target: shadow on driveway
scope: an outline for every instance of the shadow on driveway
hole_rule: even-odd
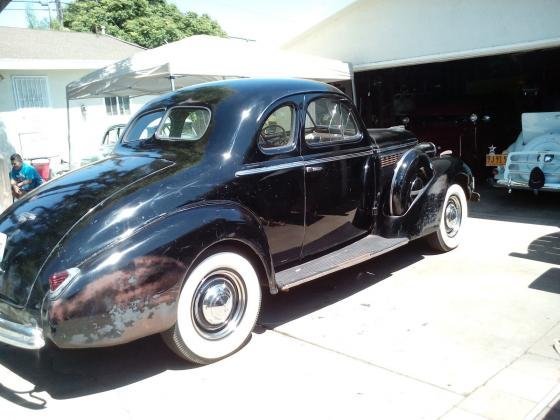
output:
[[[476,189],[481,194],[481,198],[480,202],[474,203],[469,203],[469,216],[476,218],[503,221],[554,226],[560,226],[560,192],[542,192],[537,195],[530,191],[520,190],[514,190],[509,195],[506,189],[491,187],[486,185],[482,185]]]
[[[265,329],[272,329],[342,300],[391,277],[392,273],[423,259],[425,255],[430,255],[434,253],[424,241],[420,240],[412,242],[401,248],[355,266],[318,279],[297,287],[287,293],[281,292],[277,295],[264,297],[260,318],[258,324]]]
[[[9,384],[0,377],[0,396],[14,403],[30,409],[41,408],[46,404],[32,395],[36,392],[46,391],[52,398],[59,399],[73,398],[105,391],[127,385],[155,375],[167,370],[189,369],[193,367],[180,359],[169,350],[158,335],[142,339],[126,345],[98,349],[62,350],[52,347],[48,347],[40,351],[27,351],[0,345],[0,364],[35,386],[30,390],[14,390],[9,388]]]
[[[151,377],[167,370],[186,370],[198,367],[180,359],[168,349],[159,336],[155,335],[121,346],[96,349],[64,350],[50,347],[38,352],[24,351],[0,344],[0,364],[34,385],[30,390],[12,390],[0,377],[0,397],[29,409],[42,409],[47,404],[33,393],[45,391],[54,399],[68,399],[111,390]],[[260,319],[254,332],[258,333],[306,315],[314,311],[337,302],[390,277],[394,272],[423,259],[423,255],[433,253],[423,241],[416,241],[402,248],[351,268],[333,274],[301,286],[288,293],[281,293],[275,296],[264,296]]]
[[[540,237],[530,243],[526,254],[518,253],[514,252],[509,254],[510,256],[548,263],[553,264],[560,265],[560,231]]]
[[[555,267],[548,270],[532,282],[529,286],[529,288],[546,292],[560,294],[560,268]]]

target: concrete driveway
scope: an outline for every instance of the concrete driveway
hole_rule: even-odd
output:
[[[3,419],[98,419],[104,416],[122,419],[177,417],[183,418],[350,419],[560,419],[560,405],[553,409],[560,386],[560,356],[552,346],[560,337],[560,206],[558,196],[520,193],[508,197],[504,191],[483,189],[483,202],[473,205],[464,243],[455,252],[436,254],[419,241],[382,257],[265,300],[260,323],[248,344],[238,354],[205,368],[186,365],[167,350],[157,336],[116,348],[81,351],[51,351],[41,356],[0,345],[0,413]]]

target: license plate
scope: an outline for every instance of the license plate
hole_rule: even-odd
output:
[[[486,166],[505,166],[507,159],[507,155],[503,154],[487,154],[486,157]]]
[[[2,261],[4,253],[7,240],[7,235],[4,233],[0,232],[0,262]]]

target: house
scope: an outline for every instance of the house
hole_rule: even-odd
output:
[[[15,152],[20,153],[24,159],[50,158],[51,168],[55,170],[60,161],[69,161],[69,126],[72,143],[72,158],[76,161],[99,147],[104,130],[111,125],[124,122],[146,101],[137,101],[128,97],[110,97],[67,102],[66,85],[91,71],[132,55],[143,48],[107,35],[100,34],[0,27],[0,156],[5,159]]]
[[[491,168],[484,167],[484,158],[490,146],[496,146],[499,152],[513,142],[521,129],[521,112],[560,111],[560,24],[560,2],[547,0],[444,1],[440,0],[413,1],[409,0],[358,0],[288,42],[283,48],[349,62],[353,65],[356,95],[355,102],[364,121],[370,128],[404,124],[423,139],[436,142],[443,150],[448,149],[463,157],[482,179],[489,175]]]

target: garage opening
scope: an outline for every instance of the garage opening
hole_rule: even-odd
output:
[[[422,140],[434,142],[440,151],[451,150],[469,164],[479,180],[490,178],[492,169],[485,167],[485,156],[491,146],[495,146],[497,154],[514,142],[521,129],[521,114],[525,112],[560,112],[560,47],[544,50],[417,65],[360,72],[355,74],[358,110],[368,127],[384,127],[403,124]]]

